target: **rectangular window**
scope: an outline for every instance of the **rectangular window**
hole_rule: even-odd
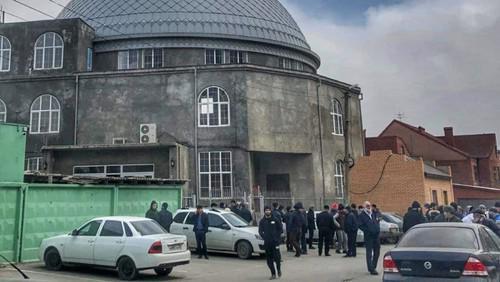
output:
[[[244,64],[248,62],[248,54],[247,52],[231,50],[230,53],[229,59],[231,64]]]
[[[91,48],[87,48],[87,59],[86,70],[89,72],[93,70],[93,49]]]
[[[335,181],[336,197],[340,199],[344,199],[344,188],[345,184],[344,179],[345,178],[344,171],[344,165],[342,161],[337,161],[335,164],[335,176],[334,174]]]
[[[100,165],[78,166],[73,167],[73,175],[78,176],[105,177],[119,177],[123,178],[130,177],[135,177],[154,178],[154,164],[142,164],[138,165],[132,164],[128,164],[124,165]]]
[[[438,201],[438,197],[437,192],[436,190],[432,190],[432,202],[436,204],[437,205],[439,205]]]
[[[120,51],[118,54],[118,70],[123,70],[128,69],[128,62],[129,52],[127,51]]]
[[[227,199],[232,198],[233,194],[232,179],[232,157],[231,152],[203,152],[199,154],[200,189],[200,198],[223,199]]]
[[[160,49],[156,48],[154,49],[144,49],[143,52],[143,68],[148,69],[159,68],[163,67],[163,49]]]
[[[225,63],[224,54],[224,50],[220,49],[206,49],[205,60],[206,58],[206,64],[210,65],[211,64],[223,64]]]
[[[444,205],[448,205],[449,204],[448,199],[448,195],[447,191],[443,191],[443,195]]]
[[[284,69],[290,69],[292,68],[291,63],[291,59],[285,58],[280,58],[280,67]]]
[[[128,69],[138,69],[139,67],[139,57],[140,50],[129,50],[128,63]]]
[[[41,170],[42,166],[43,158],[39,157],[32,157],[34,158],[30,158],[26,159],[26,171],[33,172],[37,172]]]

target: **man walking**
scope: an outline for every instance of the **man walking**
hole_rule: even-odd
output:
[[[357,239],[358,227],[357,217],[352,210],[351,207],[347,207],[344,209],[345,217],[345,221],[344,228],[347,235],[348,250],[346,255],[343,257],[356,257],[356,243]]]
[[[314,207],[310,207],[307,213],[308,231],[308,237],[309,249],[316,249],[313,247],[313,243],[314,231],[316,229],[315,224],[315,218]]]
[[[283,231],[282,226],[280,220],[273,216],[271,208],[266,206],[264,209],[264,217],[260,220],[259,225],[259,232],[260,236],[264,239],[264,245],[266,256],[268,266],[271,272],[271,280],[276,279],[276,269],[278,277],[281,277],[281,257],[279,253],[279,248],[281,237]]]
[[[198,258],[201,259],[203,255],[205,259],[209,259],[207,254],[206,235],[208,231],[209,224],[208,219],[208,215],[203,211],[203,207],[199,204],[196,209],[196,213],[193,217],[193,221],[194,225],[193,230],[194,231],[197,244],[197,248]]]
[[[289,229],[291,216],[292,214],[291,207],[289,206],[286,207],[286,212],[283,216],[283,223],[286,224],[286,244],[287,252],[293,252],[293,247],[291,243],[291,237]]]
[[[295,257],[300,257],[302,253],[301,248],[299,242],[301,238],[302,230],[304,223],[304,218],[302,215],[301,210],[303,210],[303,206],[301,202],[299,202],[294,205],[294,211],[290,214],[289,224],[287,224],[287,233],[289,229],[290,235],[290,242],[296,252]]]
[[[316,219],[316,223],[318,228],[319,235],[318,248],[318,253],[320,257],[322,255],[323,247],[324,245],[324,252],[325,256],[330,256],[329,252],[331,243],[331,240],[333,236],[334,224],[334,220],[332,215],[330,214],[328,205],[325,205],[323,211],[317,215]]]
[[[380,253],[380,242],[379,238],[380,232],[380,228],[379,223],[376,217],[377,215],[372,210],[370,202],[366,201],[364,204],[364,210],[360,213],[359,218],[360,228],[364,233],[364,238],[366,250],[366,259],[368,270],[371,275],[379,275],[376,269]]]
[[[167,204],[166,202],[162,204],[162,209],[159,213],[159,223],[166,231],[170,233],[170,227],[172,223],[173,219],[172,213],[169,211],[168,210],[168,202]]]

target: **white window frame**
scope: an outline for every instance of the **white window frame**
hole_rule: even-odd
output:
[[[226,62],[226,50],[222,49],[205,49],[205,65],[216,65],[225,64]],[[214,63],[208,63],[207,57],[209,52],[213,52],[214,59]],[[221,51],[221,63],[217,63],[217,51]]]
[[[131,177],[135,177],[154,178],[155,172],[155,164],[115,164],[113,165],[83,165],[73,166],[73,175],[76,176],[104,177],[118,177],[122,178]],[[128,166],[152,166],[154,171],[148,172],[124,172],[124,167]],[[90,168],[92,167],[103,167],[104,171],[103,173],[86,173],[78,174],[74,172],[78,168]],[[116,166],[120,167],[120,173],[107,173],[107,168]]]
[[[248,63],[248,52],[244,51],[234,50],[229,50],[229,63],[234,64],[244,64]],[[231,53],[234,52],[236,53],[236,62],[231,62]]]
[[[339,100],[333,98],[332,103],[332,113],[331,111],[333,128],[332,134],[338,136],[343,136],[344,134],[344,123],[343,110],[342,105]]]
[[[42,165],[43,159],[42,157],[32,157],[26,159],[26,164],[25,171],[28,172],[36,172],[40,171],[40,169]],[[35,169],[30,169],[31,165],[31,162],[36,162],[35,165]]]
[[[217,86],[211,86],[206,88],[202,91],[198,97],[198,127],[226,127],[230,126],[231,122],[231,115],[230,100],[229,96],[226,91],[222,88]],[[208,109],[212,109],[216,107],[218,108],[218,124],[210,124],[210,119],[209,117],[210,113],[207,114],[207,124],[202,126],[201,121],[201,115],[204,114],[202,110],[205,106]],[[222,105],[227,105],[228,114],[227,112],[228,119],[227,124],[222,124],[222,110],[221,112]],[[208,97],[209,97],[210,89],[217,88],[218,101],[216,102],[210,101]],[[227,97],[227,101],[221,102],[220,98],[221,96],[221,91]],[[206,91],[207,97],[206,101],[202,101],[202,96]]]
[[[280,59],[280,66],[282,69],[291,70],[292,68],[292,60],[288,58],[282,57]]]
[[[86,68],[88,72],[91,72],[93,69],[93,48],[87,48],[87,53]]]
[[[11,62],[12,46],[8,38],[2,35],[0,35],[0,72],[9,72],[10,70]],[[8,65],[7,69],[3,69],[3,66],[4,58],[8,57]],[[8,48],[5,48],[5,42],[8,44]],[[8,54],[6,57],[5,53],[9,53]]]
[[[1,98],[0,100],[0,122],[4,122],[5,123],[7,119],[7,107],[3,100]],[[2,112],[1,108],[2,106],[4,110]]]
[[[200,199],[232,199],[234,194],[233,177],[233,173],[232,166],[233,168],[232,151],[207,151],[205,152],[199,152],[198,158],[199,184],[198,191]],[[211,176],[220,174],[220,185],[221,197],[212,197],[212,185]],[[201,183],[202,175],[208,175],[208,182],[209,180],[208,188],[208,193],[209,197],[202,197],[201,188],[202,190]],[[231,187],[230,191],[230,195],[224,195],[223,175],[230,175]],[[229,155],[230,166],[229,164],[230,170],[228,171],[223,171],[222,166],[222,154],[227,152]],[[220,171],[212,171],[211,167],[211,163],[212,155],[216,155],[214,154],[219,154],[219,165]],[[201,154],[208,154],[208,172],[201,172]]]
[[[62,37],[58,34],[54,32],[47,32],[38,37],[35,43],[34,52],[34,70],[39,70],[58,69],[62,69],[64,64],[64,41]],[[45,68],[45,52],[52,52],[52,60],[51,67]],[[56,50],[61,48],[61,67],[55,67],[56,55]],[[54,34],[53,41],[53,46],[45,46],[45,38],[50,34]],[[42,59],[41,68],[37,68],[37,50],[42,50]],[[56,46],[56,38],[60,38],[62,45]],[[43,40],[43,44],[42,47],[37,47],[39,40]]]
[[[33,102],[30,108],[30,134],[55,134],[60,132],[61,120],[61,106],[58,100],[55,96],[49,94],[45,94],[36,98]],[[41,131],[41,120],[43,112],[49,112],[49,127],[48,131]],[[43,98],[48,96],[50,97],[50,104],[48,110],[42,110],[42,102]],[[57,112],[58,113],[57,130],[52,128],[52,115]],[[33,118],[35,114],[38,114],[38,124],[37,131],[33,131]],[[37,101],[40,100],[40,109],[32,109]],[[58,109],[53,109],[53,101],[58,105]]]
[[[141,54],[142,60],[142,69],[153,69],[163,68],[164,66],[164,49],[162,48],[146,48],[148,49],[143,49],[141,50],[142,56]],[[159,67],[155,67],[155,50],[159,50],[161,54],[161,64]],[[146,58],[145,60],[147,50],[151,50],[152,54],[151,64],[151,68],[147,67],[149,68],[146,67]]]
[[[339,200],[344,198],[345,190],[345,172],[344,165],[343,161],[339,160],[338,159],[335,163],[335,172],[334,176],[335,182],[335,188],[336,196]]]

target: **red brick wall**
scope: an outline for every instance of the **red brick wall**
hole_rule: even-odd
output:
[[[471,185],[475,185],[474,174],[474,165],[475,161],[468,159],[470,160],[458,161],[436,161],[437,166],[450,166],[452,171],[452,176],[454,184],[455,183]]]
[[[500,200],[500,189],[497,190],[483,189],[471,187],[466,187],[454,185],[453,187],[455,198],[457,201],[461,199],[477,199],[492,200],[496,200],[496,201]]]
[[[395,154],[408,154],[408,150],[402,139],[395,136],[389,136],[385,137],[381,137],[365,138],[365,155],[370,155],[370,151],[391,150]]]

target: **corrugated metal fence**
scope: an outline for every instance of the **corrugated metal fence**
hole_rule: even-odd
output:
[[[0,253],[13,262],[26,262],[38,260],[38,247],[43,239],[52,236],[67,233],[86,221],[95,217],[115,215],[143,216],[153,199],[161,203],[168,202],[170,210],[174,211],[181,207],[182,199],[182,187],[177,185],[161,186],[115,186],[36,184],[12,184],[0,183]]]

